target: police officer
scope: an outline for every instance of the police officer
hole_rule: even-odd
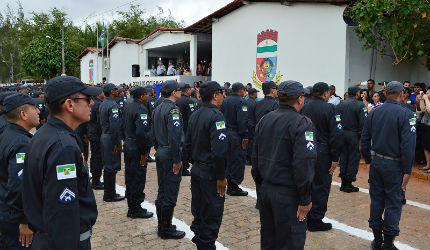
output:
[[[126,101],[125,103],[126,98],[125,97],[126,89],[124,88],[120,88],[118,91],[118,95],[115,99],[115,100],[117,103],[119,107],[120,115],[122,115],[125,105]]]
[[[192,195],[191,208],[194,219],[190,228],[195,234],[192,240],[196,245],[198,249],[216,249],[215,242],[218,236],[220,226],[222,221],[227,182],[225,175],[226,160],[228,148],[228,143],[224,116],[218,109],[222,104],[224,98],[221,87],[217,82],[211,81],[201,85],[200,90],[203,100],[203,106],[197,111],[191,115],[187,134],[186,145],[187,150],[193,161],[193,165],[191,179],[191,191]]]
[[[32,135],[29,131],[39,124],[39,111],[36,106],[41,100],[32,98],[25,94],[13,94],[4,99],[5,115],[10,124],[0,137],[0,249],[24,249],[31,244],[33,236],[33,231],[29,228],[27,219],[24,213],[22,202],[21,184],[22,176],[22,170],[26,152],[31,139]]]
[[[247,111],[248,109],[244,100],[245,91],[246,87],[241,83],[237,82],[232,85],[233,95],[224,99],[221,109],[224,115],[227,129],[227,136],[229,143],[229,154],[227,164],[227,169],[226,173],[228,182],[227,194],[233,196],[248,196],[247,192],[242,190],[239,186],[243,180],[246,160],[246,149],[248,141],[248,115]]]
[[[180,239],[185,236],[185,232],[176,230],[176,227],[171,224],[179,190],[181,180],[182,166],[180,145],[183,131],[182,128],[182,121],[180,111],[175,102],[180,98],[181,90],[178,83],[173,80],[168,80],[163,83],[161,92],[164,97],[163,103],[156,107],[153,113],[153,126],[154,136],[158,145],[156,155],[156,162],[158,182],[158,195],[155,202],[157,215],[159,220],[158,231],[158,235],[163,239]]]
[[[90,242],[91,231],[97,217],[97,206],[93,191],[90,185],[88,169],[83,162],[82,152],[78,144],[74,130],[82,123],[89,121],[92,103],[91,96],[99,95],[99,90],[87,86],[76,77],[68,76],[60,76],[49,80],[46,89],[46,98],[50,115],[46,124],[37,131],[30,144],[26,155],[23,170],[23,185],[22,190],[24,210],[30,225],[34,228],[35,232],[32,248],[37,250],[46,249],[91,249]]]
[[[308,230],[312,232],[315,231],[326,231],[332,228],[331,223],[325,223],[321,220],[325,217],[332,179],[332,175],[337,166],[342,145],[342,134],[341,117],[335,113],[335,105],[327,103],[330,97],[329,86],[327,83],[319,82],[313,86],[313,93],[314,98],[304,105],[302,110],[302,114],[310,118],[315,127],[316,132],[313,139],[317,146],[317,159],[315,167],[315,176],[312,183],[312,206],[307,221]]]
[[[257,125],[255,132],[255,136],[252,166],[254,180],[261,186],[259,195],[261,231],[261,249],[304,249],[306,237],[306,216],[312,206],[311,197],[311,188],[314,175],[314,165],[317,157],[315,139],[314,135],[315,131],[311,120],[305,116],[299,113],[304,104],[304,89],[301,83],[293,81],[285,81],[278,86],[278,92],[280,107],[276,110],[265,115]]]
[[[150,218],[154,214],[141,207],[141,203],[144,201],[145,197],[144,189],[146,184],[147,161],[152,144],[152,136],[151,125],[149,119],[150,114],[146,106],[150,89],[139,86],[132,89],[131,93],[133,97],[133,102],[126,106],[124,110],[124,123],[125,133],[124,150],[125,172],[126,194],[128,206],[128,210],[127,217],[134,218]]]
[[[8,122],[6,117],[4,113],[2,112],[4,111],[3,102],[6,97],[10,95],[15,94],[15,92],[4,92],[0,93],[0,129],[0,135],[2,134],[5,129],[9,126],[9,122]]]
[[[104,190],[103,182],[99,181],[102,174],[103,166],[100,137],[101,139],[102,129],[99,120],[99,108],[101,104],[105,97],[104,92],[101,90],[99,95],[92,98],[94,103],[94,104],[91,108],[91,113],[90,120],[88,124],[88,135],[90,143],[91,154],[90,165],[91,169],[90,169],[92,176],[92,185],[93,189],[100,190]],[[102,88],[99,89],[102,90]]]
[[[342,184],[340,188],[341,191],[349,193],[359,191],[359,189],[351,184],[356,180],[360,159],[359,142],[364,122],[367,115],[367,109],[363,103],[364,102],[359,101],[360,97],[360,88],[355,86],[348,88],[348,92],[349,98],[338,105],[338,112],[341,118],[341,123],[343,130],[344,143],[340,159],[340,176],[342,180]]]
[[[257,124],[264,115],[272,111],[277,109],[279,107],[279,103],[277,97],[277,85],[272,81],[267,81],[262,84],[263,93],[265,96],[263,99],[256,104],[254,118],[255,116],[255,123]]]
[[[120,111],[119,105],[115,102],[115,98],[118,97],[118,88],[112,82],[104,85],[103,91],[105,95],[105,98],[99,108],[99,119],[102,130],[101,141],[104,170],[104,193],[103,200],[107,202],[112,202],[124,200],[126,198],[116,193],[115,188],[115,182],[116,174],[121,168],[121,126]]]
[[[155,91],[153,86],[152,85],[148,85],[144,87],[147,88],[148,88],[149,92],[148,100],[146,104],[149,112],[148,118],[150,123],[152,124],[152,115],[153,111],[155,108],[155,104],[157,100],[155,98]],[[151,155],[149,155],[147,162],[155,162],[155,157]],[[153,137],[153,143],[155,139]]]
[[[246,101],[246,105],[248,109],[248,135],[249,139],[247,147],[247,152],[246,159],[247,165],[251,165],[251,159],[253,143],[254,131],[256,124],[255,113],[254,111],[256,106],[256,102],[258,95],[258,90],[254,88],[250,88],[248,91],[248,97],[249,97]]]
[[[188,126],[188,122],[189,118],[191,115],[195,110],[194,102],[192,101],[190,97],[191,93],[191,87],[189,84],[183,83],[179,83],[179,85],[181,89],[181,97],[176,103],[176,104],[179,108],[183,122],[183,128],[184,134],[185,136]],[[191,176],[191,174],[188,169],[189,165],[188,158],[186,150],[182,150],[182,163],[183,161],[182,167],[183,171],[182,172],[182,176]]]
[[[88,127],[88,122],[85,122],[78,126],[78,127],[75,131],[78,137],[78,142],[83,152],[84,160],[86,165],[88,166],[87,162],[89,154],[89,146]]]
[[[406,187],[409,180],[414,160],[416,141],[416,119],[411,111],[405,108],[400,105],[404,96],[403,85],[399,82],[394,81],[389,83],[386,88],[386,99],[385,103],[372,111],[365,123],[361,139],[361,145],[363,156],[370,169],[369,176],[370,189],[369,191],[371,200],[369,226],[373,230],[374,238],[372,245],[372,249],[397,249],[393,243],[395,237],[399,235],[399,223],[401,215],[402,205],[402,191],[406,191]],[[375,156],[371,160],[371,150],[375,151]],[[384,124],[384,129],[381,129],[381,124]],[[381,218],[384,212],[384,219]]]

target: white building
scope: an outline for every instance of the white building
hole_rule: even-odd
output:
[[[348,0],[291,0],[287,1],[271,0],[235,0],[226,6],[184,29],[175,29],[159,28],[138,42],[113,46],[111,56],[111,68],[108,74],[114,83],[128,83],[149,84],[163,81],[172,77],[148,77],[148,69],[160,58],[164,59],[167,68],[167,60],[178,62],[188,59],[193,77],[172,78],[182,81],[191,82],[204,79],[204,77],[195,77],[197,63],[201,61],[212,62],[212,79],[219,82],[234,82],[251,83],[260,89],[262,81],[272,80],[278,83],[285,80],[297,80],[308,86],[320,81],[335,85],[340,96],[348,87],[371,78],[378,82],[393,80],[419,82],[429,82],[430,75],[426,67],[416,63],[393,66],[391,57],[382,58],[374,50],[364,51],[352,27],[345,23],[343,16]],[[81,60],[81,74],[83,81],[88,70],[88,62]],[[133,64],[139,64],[140,77],[133,77],[130,72]]]
[[[90,47],[85,49],[82,53],[77,56],[78,59],[80,59],[80,63],[81,81],[85,83],[92,84],[103,81],[102,80],[103,74],[103,67],[102,63],[103,61],[100,55],[101,55],[102,49],[99,49],[99,56],[97,56],[97,48],[94,48]]]

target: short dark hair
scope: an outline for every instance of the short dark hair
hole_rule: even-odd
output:
[[[219,91],[221,90],[212,90],[214,91],[209,91],[211,92],[207,93],[204,95],[201,94],[201,98],[204,103],[208,103],[212,100],[213,96],[213,95]]]
[[[366,82],[372,81],[371,82],[375,83],[376,82],[372,79],[370,79]]]
[[[27,111],[27,110],[29,106],[30,105],[24,104],[6,113],[5,114],[6,117],[9,123],[13,123],[19,120],[19,118],[21,111]]]
[[[295,95],[293,96],[278,96],[280,105],[284,105],[293,106],[299,97],[303,95]]]
[[[266,88],[264,89],[263,90],[263,94],[266,95],[270,94],[271,90],[271,88],[267,88],[269,89]]]
[[[64,103],[67,99],[72,99],[76,97],[81,93],[79,92],[62,98],[56,101],[51,103],[47,103],[48,110],[51,115],[56,115],[61,113],[62,111],[62,107]]]
[[[404,81],[403,84],[408,83],[412,83],[409,81]]]

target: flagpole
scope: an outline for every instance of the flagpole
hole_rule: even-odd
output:
[[[108,22],[106,27],[107,31],[107,80],[108,82],[108,78],[110,77],[110,69],[109,54],[109,27]]]
[[[99,37],[98,36],[98,25],[96,22],[96,30],[97,34],[96,41],[97,44],[96,49],[96,56],[97,54],[96,61],[96,70],[97,68],[96,75],[96,84],[100,83],[99,82],[98,74],[99,72],[98,62],[99,60],[98,42]]]
[[[102,40],[101,38],[102,54],[102,78],[103,80],[103,75],[104,67],[105,63],[104,65],[104,22],[103,21],[102,28],[102,35],[100,36],[103,36]]]

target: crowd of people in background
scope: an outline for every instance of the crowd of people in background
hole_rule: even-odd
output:
[[[189,62],[184,62],[186,61],[179,62],[175,65],[173,61],[169,59],[167,67],[164,64],[162,60],[158,60],[157,65],[151,65],[150,76],[176,76],[180,75],[191,76],[192,74]],[[205,76],[210,77],[212,73],[212,66],[211,62],[207,62],[202,60],[198,62],[196,70],[196,76]]]

